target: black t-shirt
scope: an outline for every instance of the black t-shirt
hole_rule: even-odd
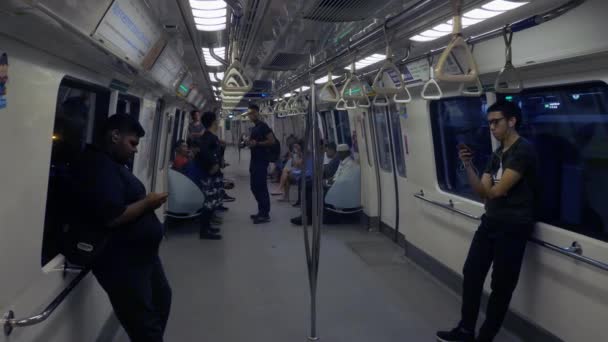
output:
[[[74,213],[77,222],[86,228],[101,231],[106,230],[111,231],[110,238],[93,265],[94,270],[99,271],[126,267],[154,262],[158,259],[158,250],[163,234],[163,227],[153,211],[148,211],[134,221],[123,225],[111,228],[107,227],[109,223],[121,216],[129,205],[142,199],[146,196],[146,190],[143,184],[123,165],[116,162],[107,154],[89,145],[81,158],[74,166]]]
[[[527,224],[535,222],[537,213],[539,192],[538,169],[537,154],[532,144],[525,139],[520,137],[504,154],[502,146],[497,149],[493,154],[484,172],[491,175],[493,185],[500,181],[505,170],[510,169],[519,173],[522,177],[508,192],[506,196],[492,199],[487,199],[485,204],[486,214],[488,217],[508,222]]]
[[[267,135],[272,132],[269,126],[265,123],[259,120],[251,130],[250,139],[258,142],[262,142],[267,140]],[[251,163],[260,162],[268,162],[268,146],[255,146],[251,148]]]
[[[209,172],[214,165],[220,164],[222,157],[222,147],[220,143],[219,138],[214,134],[207,130],[206,130],[200,138],[199,141],[200,151],[197,156],[197,159],[201,168],[205,174]]]

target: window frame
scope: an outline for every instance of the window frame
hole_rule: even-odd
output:
[[[383,108],[375,108],[372,120],[374,120],[374,124],[377,150],[378,154],[378,164],[381,170],[391,173],[393,172],[393,169],[390,146],[388,145],[388,150],[384,150],[384,140],[379,140],[387,138],[388,140],[388,144],[391,144],[388,120],[386,113],[387,109]],[[379,120],[384,120],[384,129],[383,135],[379,134]]]
[[[402,138],[403,133],[401,127],[401,116],[395,104],[390,105],[392,106],[387,107],[387,114],[391,122],[391,126],[393,129],[391,133],[394,155],[395,153],[395,158],[397,174],[402,178],[407,178],[407,164],[405,160],[405,147]],[[396,129],[399,132],[395,132]],[[396,148],[398,145],[398,149]]]

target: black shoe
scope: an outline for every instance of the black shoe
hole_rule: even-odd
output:
[[[213,234],[217,234],[221,231],[220,230],[219,228],[211,227],[208,229],[208,233],[209,232]]]
[[[300,207],[301,206],[301,202],[299,201],[298,201],[292,205],[294,206],[292,207]]]
[[[253,219],[253,223],[256,224],[258,224],[270,222],[270,217],[268,216],[257,216]]]
[[[297,216],[299,217],[295,217],[290,220],[291,223],[295,225],[301,226],[302,224],[302,216]]]
[[[469,332],[463,331],[462,327],[457,327],[449,331],[438,331],[436,335],[437,341],[446,342],[475,342],[475,338],[473,334]]]
[[[250,218],[253,220],[254,220],[260,215],[258,214],[253,214],[249,216],[251,217]]]
[[[235,198],[230,196],[226,194],[223,197],[222,201],[227,202],[234,202],[236,199]]]
[[[226,207],[222,205],[222,206],[217,207],[216,210],[221,211],[219,212],[224,212],[229,210],[230,209]]]
[[[208,231],[199,234],[199,239],[214,240],[221,240],[222,238],[222,236],[218,234],[215,234],[210,231]]]

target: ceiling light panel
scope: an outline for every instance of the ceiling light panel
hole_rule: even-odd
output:
[[[355,63],[355,69],[361,69],[384,60],[386,59],[386,56],[381,54],[374,54],[372,55],[367,57],[363,59],[356,62]],[[351,66],[348,66],[344,69],[350,70]]]
[[[192,9],[205,10],[212,10],[225,9],[227,6],[224,0],[190,0],[190,5]]]
[[[463,14],[462,19],[462,27],[465,28],[476,24],[504,13],[508,11],[523,6],[529,2],[517,2],[502,0],[495,0]],[[450,20],[445,23],[438,25],[431,29],[420,33],[410,38],[410,40],[420,42],[428,42],[447,35],[452,32],[453,24],[453,20]]]
[[[323,84],[328,82],[328,76],[325,76],[320,78],[316,80],[315,79],[315,84]],[[332,80],[341,77],[339,76],[338,76],[332,75]]]
[[[193,18],[197,29],[201,31],[218,31],[226,29],[227,13],[227,6],[224,0],[190,0],[190,5],[192,9]]]
[[[220,25],[196,25],[196,28],[200,31],[218,31],[226,29],[226,24],[222,24]]]
[[[206,66],[222,66],[222,63],[213,58],[210,51],[210,48],[202,48],[204,58]],[[225,55],[225,50],[224,46],[219,48],[214,48],[213,50],[216,55],[220,57],[224,57]]]

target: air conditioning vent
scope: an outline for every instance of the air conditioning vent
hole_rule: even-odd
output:
[[[343,22],[358,21],[370,18],[370,14],[374,14],[378,10],[379,6],[378,1],[364,0],[315,0],[315,3],[305,15],[304,18],[310,20],[326,22]]]
[[[308,55],[304,54],[288,53],[277,53],[272,59],[270,63],[263,66],[263,69],[267,70],[278,71],[283,71],[294,70],[303,64],[306,64],[308,60]]]

